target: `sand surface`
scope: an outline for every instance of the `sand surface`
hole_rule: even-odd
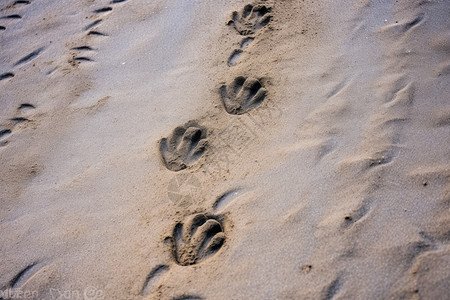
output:
[[[446,0],[295,0],[248,2],[240,0],[79,0],[1,0],[0,11],[0,299],[436,299],[450,299],[450,2]]]

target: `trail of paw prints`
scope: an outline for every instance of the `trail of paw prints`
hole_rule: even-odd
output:
[[[12,3],[1,9],[0,10],[1,13],[7,12],[2,16],[0,16],[0,32],[3,31],[7,30],[7,29],[9,25],[19,21],[22,19],[22,15],[17,12],[10,13],[6,13],[11,10],[16,10],[28,5],[32,3],[29,1],[16,1]]]
[[[162,160],[167,169],[176,172],[185,169],[197,161],[204,153],[207,147],[207,130],[199,125],[195,121],[191,121],[184,125],[177,128],[176,127],[170,137],[161,139],[159,143]]]
[[[170,252],[170,258],[171,262],[163,263],[153,267],[145,278],[141,291],[141,295],[148,296],[153,294],[160,289],[169,273],[170,269],[175,269],[179,267],[188,267],[202,263],[206,263],[213,257],[219,255],[222,251],[227,240],[228,224],[227,218],[224,213],[231,204],[246,193],[240,189],[232,189],[219,196],[211,205],[211,211],[200,212],[186,216],[184,220],[177,222],[173,227],[170,234],[164,238]],[[204,299],[198,296],[182,294],[172,299]]]
[[[86,44],[81,44],[83,45],[72,47],[71,50],[71,57],[68,61],[70,65],[74,67],[79,65],[80,63],[87,62],[94,62],[94,60],[90,55],[95,52],[94,48]],[[86,32],[86,37],[90,37],[94,36],[101,37],[105,37],[109,35],[99,31],[98,27],[103,21],[103,19],[97,19],[83,27],[83,31]],[[112,8],[109,7],[105,8],[97,9],[93,11],[95,18],[103,14],[112,10]]]
[[[108,34],[103,31],[99,28],[104,20],[102,19],[113,11],[113,5],[126,2],[128,0],[114,0],[110,2],[110,6],[106,6],[98,8],[92,11],[93,16],[90,17],[93,21],[83,27],[82,31],[86,32],[86,36],[87,40],[92,40],[89,38],[97,38],[108,37]],[[82,45],[71,48],[71,57],[67,62],[72,66],[77,66],[82,63],[87,63],[96,61],[90,56],[97,50],[91,46],[86,43],[82,44]]]
[[[246,113],[260,105],[266,97],[267,91],[263,86],[261,79],[249,78],[239,76],[234,79],[234,81],[227,85],[222,85],[220,89],[220,93],[225,108],[228,113],[238,115]],[[272,17],[270,13],[271,7],[264,5],[255,5],[247,4],[241,12],[233,11],[231,19],[226,25],[233,26],[239,34],[244,36],[240,43],[238,49],[234,49],[227,61],[229,67],[237,65],[244,51],[255,39],[254,34],[269,23]]]
[[[82,62],[91,62],[95,61],[90,57],[89,58],[89,53],[91,53],[95,51],[92,47],[84,45],[83,46],[79,46],[71,48],[73,52],[68,62],[69,62],[71,66],[76,66]]]
[[[45,51],[45,47],[39,47],[21,58],[12,65],[13,68],[18,67],[22,65],[30,62],[35,59]],[[14,77],[15,77],[15,73],[12,71],[0,74],[0,82],[4,82]],[[3,20],[18,20],[22,19],[22,16],[18,14],[12,14],[0,18],[0,22]],[[5,9],[18,7],[27,5],[31,3],[30,1],[16,1]],[[6,26],[0,25],[0,30],[6,30]]]
[[[5,31],[6,31],[9,26],[21,20],[22,18],[22,16],[18,14],[9,14],[11,15],[7,15],[0,17],[0,32]]]
[[[22,15],[16,11],[11,13],[0,16],[0,33],[7,30],[8,26],[22,20]],[[14,67],[24,64],[32,60],[38,56],[44,49],[44,46],[33,51],[17,61],[13,66]],[[8,12],[11,10],[16,10],[28,5],[32,3],[29,1],[15,1],[0,10],[3,13]],[[5,82],[14,77],[15,77],[15,73],[12,71],[7,72],[0,74],[0,82]]]
[[[0,147],[6,147],[9,143],[9,139],[12,135],[15,130],[15,126],[22,123],[28,122],[31,120],[28,118],[34,114],[35,106],[29,103],[23,103],[16,109],[16,114],[13,118],[9,119],[8,126],[5,128],[0,128]]]
[[[112,12],[113,8],[109,6],[105,7],[104,7],[94,10],[92,13],[94,14],[93,18],[98,18],[84,27],[83,30],[86,31],[88,36],[97,36],[99,37],[104,36],[108,36],[106,33],[99,31],[98,27],[103,21],[102,16],[106,16],[108,14]]]
[[[232,13],[231,20],[228,21],[227,26],[233,26],[234,28],[240,35],[245,36],[240,43],[238,49],[234,49],[227,62],[228,66],[231,67],[237,65],[244,51],[255,39],[254,35],[262,28],[266,26],[270,21],[272,17],[270,14],[271,8],[267,6],[263,5],[249,5],[251,4],[245,6],[241,12],[236,11]]]
[[[17,61],[13,64],[13,68],[18,67],[22,65],[30,62],[38,57],[45,49],[45,47],[41,47],[24,56]],[[10,79],[15,77],[15,73],[11,72],[5,72],[7,73],[0,74],[0,82],[5,82]]]

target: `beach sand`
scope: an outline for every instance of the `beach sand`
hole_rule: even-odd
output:
[[[24,1],[4,0],[0,2],[0,299],[450,299],[450,2],[446,0],[424,0],[274,1],[140,0]]]

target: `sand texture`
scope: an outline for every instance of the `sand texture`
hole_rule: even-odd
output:
[[[0,0],[0,299],[165,299],[169,300],[210,299],[450,299],[450,0],[262,0],[255,2],[240,0],[32,0],[26,1]]]

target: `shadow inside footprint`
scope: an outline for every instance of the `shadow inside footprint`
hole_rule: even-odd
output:
[[[238,115],[246,113],[260,105],[263,101],[266,96],[267,92],[263,87],[261,83],[258,79],[252,78],[247,78],[239,76],[229,85],[223,85],[220,89],[220,91],[225,109],[229,113]]]
[[[23,18],[21,16],[17,14],[12,14],[14,15],[3,16],[5,17],[0,17],[0,19],[19,19]]]
[[[12,133],[11,130],[7,129],[3,130],[0,130],[0,140],[7,137],[8,136]]]
[[[249,46],[254,40],[254,38],[250,37],[246,37],[241,41],[240,46],[243,49]]]
[[[15,6],[18,5],[29,5],[30,3],[30,1],[18,0],[19,1],[15,1],[13,5]]]
[[[228,66],[233,66],[237,64],[239,59],[239,58],[243,52],[243,51],[239,49],[235,49],[231,55],[228,60]]]
[[[28,62],[32,60],[38,56],[44,49],[44,47],[40,47],[42,48],[37,49],[34,51],[23,57],[14,64],[14,66],[17,66]]]
[[[97,9],[92,12],[99,14],[102,13],[104,13],[112,11],[112,8],[110,7],[102,7],[104,8]]]
[[[0,81],[7,79],[12,78],[15,76],[13,73],[7,72],[9,73],[4,73],[0,75]]]
[[[24,110],[31,109],[35,109],[35,106],[29,103],[22,103],[18,108],[18,110]]]
[[[98,25],[102,22],[101,18],[100,20],[93,21],[93,22],[85,26],[84,29],[85,31],[89,30]]]
[[[193,122],[189,122],[183,126],[175,128],[175,129],[170,137],[161,139],[160,144],[160,150],[163,162],[167,168],[172,171],[181,171],[200,158],[206,149],[207,143],[206,136],[207,134],[205,129]]]
[[[89,33],[88,31],[88,35],[93,36],[108,36],[107,34],[97,31],[90,31]]]
[[[177,263],[183,266],[192,265],[197,263],[216,253],[222,246],[225,240],[225,234],[221,222],[215,217],[202,214],[197,214],[192,216],[191,216],[183,223],[179,223],[175,226],[173,236],[173,251],[174,257]]]

